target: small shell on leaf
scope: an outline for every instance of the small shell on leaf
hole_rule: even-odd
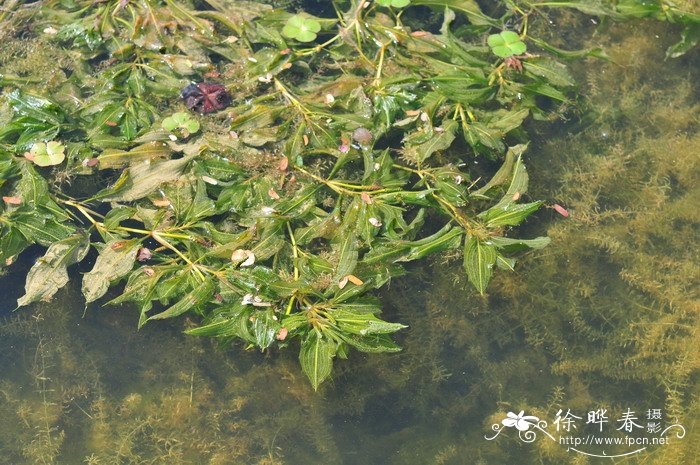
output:
[[[359,278],[353,275],[347,275],[339,281],[338,285],[339,289],[343,289],[347,284],[349,282],[357,286],[364,284],[364,282]]]
[[[521,193],[519,192],[515,192],[512,197],[512,200],[515,201],[519,200],[521,196]]]
[[[362,201],[367,204],[372,204],[373,202],[373,201],[370,195],[366,192],[362,192],[360,196]]]
[[[158,199],[152,201],[153,205],[157,207],[169,207],[171,206],[171,202],[167,199]]]
[[[378,219],[374,217],[370,217],[368,220],[369,223],[373,226],[377,228],[381,227],[382,225],[381,221]]]
[[[279,170],[282,171],[286,171],[288,167],[289,163],[289,159],[285,156],[280,160],[278,167]]]
[[[143,268],[143,272],[148,276],[150,277],[154,275],[155,274],[155,270],[153,268],[147,267],[145,268]]]
[[[242,267],[252,266],[255,262],[255,256],[253,252],[249,250],[237,249],[232,253],[231,260],[234,262],[241,262],[240,265]]]
[[[138,250],[137,255],[137,260],[141,262],[146,261],[152,258],[152,253],[150,249],[143,247]]]
[[[279,200],[280,198],[279,194],[272,188],[271,187],[268,191],[268,193],[269,197],[275,200]]]
[[[272,304],[268,302],[263,302],[261,297],[257,296],[256,295],[253,299],[252,304],[254,307],[268,307],[272,306]]]
[[[206,183],[212,185],[217,185],[218,183],[219,182],[215,179],[205,175],[203,177],[202,175],[202,180]]]
[[[277,339],[281,341],[285,340],[288,334],[288,329],[283,327],[281,327],[276,336]]]

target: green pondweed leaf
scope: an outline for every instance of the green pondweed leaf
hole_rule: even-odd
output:
[[[65,148],[62,143],[55,141],[51,141],[47,143],[39,142],[34,144],[31,148],[29,158],[37,165],[43,167],[57,165],[61,163],[65,160]]]
[[[507,58],[512,56],[521,55],[526,52],[526,44],[523,42],[518,34],[512,31],[504,31],[497,34],[493,34],[488,37],[487,42],[494,54],[502,58]]]
[[[298,40],[300,42],[310,42],[316,39],[318,33],[321,29],[321,25],[317,20],[299,15],[295,15],[288,19],[282,31],[282,35],[289,38]]]
[[[481,295],[483,295],[492,276],[497,254],[495,246],[490,240],[481,240],[474,236],[468,236],[465,242],[464,253],[464,267],[469,280]]]
[[[446,120],[442,127],[431,129],[427,139],[416,144],[411,144],[411,139],[412,135],[409,135],[404,146],[404,157],[405,157],[420,166],[423,162],[433,155],[437,151],[445,150],[450,147],[455,138],[455,132],[458,126],[457,122],[453,120]]]
[[[411,2],[411,0],[376,0],[376,3],[382,6],[388,7],[401,8],[408,6]]]
[[[574,85],[575,81],[564,64],[553,60],[549,58],[539,57],[533,57],[523,61],[523,66],[525,74],[544,78],[548,84],[563,87],[569,87]]]
[[[149,321],[176,317],[188,311],[194,307],[201,305],[209,301],[213,296],[216,286],[215,281],[208,279],[206,279],[189,292],[183,296],[180,300],[161,313],[156,314],[148,318]]]
[[[67,267],[82,260],[88,252],[90,243],[89,238],[85,233],[80,232],[67,238],[51,244],[45,254],[32,267],[27,276],[25,287],[25,295],[17,301],[17,306],[24,306],[40,300],[48,300],[69,281]]]
[[[261,349],[265,349],[271,346],[276,339],[276,337],[281,327],[279,319],[272,308],[265,310],[261,310],[254,312],[248,320],[251,324],[252,333],[255,339],[255,344]]]
[[[140,163],[127,169],[122,172],[122,176],[110,187],[98,193],[96,197],[104,201],[134,201],[145,197],[156,189],[162,184],[177,179],[194,156],[194,155],[177,159],[160,162],[146,163]]]
[[[518,252],[531,249],[536,250],[546,247],[552,240],[548,237],[539,237],[532,239],[523,239],[500,237],[493,237],[490,239],[496,248],[497,248],[508,253]]]
[[[133,268],[136,258],[137,251],[140,246],[140,241],[136,240],[114,240],[105,244],[100,253],[91,271],[84,275],[82,285],[82,292],[85,297],[87,303],[93,302],[103,296],[107,291],[111,283],[120,279],[128,274]]]
[[[183,112],[178,112],[167,118],[162,121],[162,126],[165,130],[172,131],[179,129],[183,131],[186,135],[197,133],[200,128],[200,124],[197,120],[187,113]]]
[[[302,369],[309,379],[315,391],[317,390],[320,384],[330,376],[332,369],[333,358],[336,354],[338,346],[336,342],[328,338],[318,330],[312,330],[307,337],[302,343],[299,357]]]
[[[368,310],[363,308],[359,309],[350,304],[338,305],[328,311],[342,332],[360,335],[383,334],[391,334],[407,326],[397,323],[392,323],[381,320],[374,313],[378,312],[379,308]]]
[[[115,149],[105,149],[97,158],[99,169],[113,169],[136,163],[159,158],[165,158],[172,153],[171,149],[165,143],[158,141],[151,141],[134,147],[127,151]]]
[[[672,58],[678,58],[694,48],[700,41],[700,20],[699,22],[687,24],[681,33],[681,40],[667,49],[666,56]]]
[[[513,202],[495,206],[477,215],[485,221],[489,227],[508,226],[517,226],[531,214],[539,209],[543,202],[538,201],[524,204],[517,204]]]
[[[569,59],[574,59],[587,57],[589,56],[609,61],[612,60],[602,48],[595,48],[579,50],[565,50],[554,46],[541,39],[530,37],[529,39],[538,46],[560,58]]]
[[[459,228],[454,228],[449,223],[437,232],[425,238],[414,241],[387,241],[373,248],[363,256],[363,263],[368,264],[385,263],[389,261],[396,262],[407,262],[423,258],[430,254],[436,253],[453,248],[459,247],[462,242],[463,231]]]
[[[471,23],[478,26],[488,26],[497,27],[500,25],[499,21],[488,16],[483,13],[476,0],[413,0],[410,2],[414,5],[424,5],[438,8],[443,11],[447,8],[454,11],[458,11],[465,14]]]

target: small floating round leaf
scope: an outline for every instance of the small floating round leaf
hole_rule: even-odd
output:
[[[30,154],[32,155],[32,161],[37,165],[43,167],[57,165],[63,162],[65,158],[64,152],[65,148],[60,142],[55,141],[51,141],[47,143],[40,142],[33,145],[30,150]]]
[[[491,48],[493,53],[498,56],[503,58],[523,54],[526,50],[526,45],[520,38],[518,34],[512,31],[504,31],[497,34],[493,34],[488,37],[487,42]]]
[[[295,39],[301,42],[310,42],[316,39],[317,35],[321,28],[320,23],[314,19],[310,18],[305,18],[299,15],[290,17],[282,31],[282,35],[289,38]]]

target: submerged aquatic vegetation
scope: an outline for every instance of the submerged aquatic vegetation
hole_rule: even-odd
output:
[[[92,247],[99,253],[81,285],[87,303],[101,299],[116,282],[127,283],[111,303],[134,302],[140,310],[139,324],[192,313],[205,323],[188,334],[241,340],[251,348],[285,347],[299,340],[301,366],[315,388],[330,376],[334,357],[346,357],[351,347],[367,352],[393,352],[400,349],[388,336],[405,326],[379,319],[380,305],[373,292],[404,272],[401,264],[447,250],[460,254],[468,280],[483,295],[496,269],[513,270],[518,252],[547,246],[548,238],[521,239],[511,231],[544,204],[527,198],[528,174],[525,168],[526,135],[520,126],[530,116],[541,119],[556,117],[559,104],[572,104],[574,80],[558,58],[567,55],[526,32],[532,10],[514,8],[489,16],[471,2],[415,0],[410,4],[436,7],[442,21],[439,31],[413,28],[409,8],[397,14],[363,1],[335,2],[337,16],[322,18],[276,11],[256,3],[208,2],[212,9],[193,10],[184,2],[86,2],[48,2],[40,8],[17,11],[17,19],[30,12],[27,29],[37,35],[55,27],[54,42],[85,59],[51,94],[30,85],[7,84],[15,89],[6,94],[14,118],[1,131],[0,187],[7,198],[23,199],[3,204],[0,258],[9,263],[31,243],[48,247],[47,254],[32,267],[19,306],[51,298],[67,280],[67,267],[84,259]],[[59,191],[50,180],[55,174],[38,170],[21,154],[58,137],[66,147],[47,160],[77,175],[93,176],[97,182],[83,191]],[[188,109],[211,115],[198,121],[181,112],[162,119],[160,108],[181,95]],[[190,137],[185,144],[170,139],[168,131],[184,129]],[[501,160],[495,173],[478,167],[477,161]],[[524,52],[527,43],[536,54],[518,57],[519,68],[504,60]],[[383,2],[402,8],[410,2]],[[465,19],[474,27],[458,26]],[[517,23],[518,33],[506,29]]]

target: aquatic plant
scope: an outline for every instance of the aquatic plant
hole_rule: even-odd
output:
[[[65,153],[64,155],[65,147],[59,142],[55,141],[51,141],[47,143],[39,142],[33,144],[29,152],[24,156],[37,165],[43,167],[57,165],[63,162],[65,158]]]
[[[182,112],[178,112],[162,120],[162,128],[168,131],[184,130],[188,136],[199,131],[200,125],[198,121],[186,113]]]
[[[487,41],[493,52],[496,55],[503,58],[507,58],[516,55],[521,55],[526,51],[526,47],[525,43],[521,41],[517,33],[510,31],[504,31],[497,34],[493,34],[488,37]]]
[[[288,19],[281,33],[286,37],[297,40],[301,42],[310,42],[315,40],[319,31],[321,30],[321,26],[319,22],[314,19],[304,17],[299,15],[295,15]]]
[[[400,349],[388,336],[405,326],[379,319],[380,305],[373,292],[404,272],[402,265],[445,250],[460,255],[468,279],[483,296],[496,268],[512,271],[518,253],[547,246],[549,238],[516,238],[511,231],[544,204],[527,198],[526,135],[521,127],[529,115],[542,119],[556,114],[558,104],[572,104],[574,80],[557,57],[565,54],[527,34],[530,14],[517,7],[492,18],[471,2],[416,0],[410,4],[437,7],[443,22],[439,32],[412,28],[410,21],[359,1],[335,2],[337,16],[324,18],[270,11],[262,5],[212,1],[208,10],[193,10],[181,2],[103,2],[51,2],[32,14],[30,28],[53,36],[54,41],[87,59],[65,82],[75,103],[54,101],[27,85],[8,94],[14,117],[0,132],[2,193],[23,202],[2,204],[0,258],[9,262],[32,243],[48,247],[47,254],[32,267],[19,306],[51,298],[66,281],[67,268],[97,250],[96,262],[82,280],[82,292],[88,304],[104,297],[111,286],[126,280],[126,286],[110,303],[134,302],[140,310],[139,324],[192,313],[205,323],[188,334],[241,340],[250,348],[286,347],[299,340],[301,365],[315,389],[330,376],[334,357],[346,357],[351,347],[367,352],[394,352]],[[207,99],[182,92],[188,107],[213,116],[202,122],[202,131],[183,144],[168,138],[169,127],[194,125],[182,116],[157,126],[158,105],[194,85],[214,77],[222,83],[217,95],[230,94],[233,107],[197,105]],[[66,170],[97,179],[86,191],[57,190],[51,174],[38,171],[22,155],[27,148],[60,137],[66,148]],[[526,45],[521,40],[532,40],[542,51],[520,59],[521,71],[497,58],[499,46],[514,55]],[[489,35],[513,21],[521,23],[519,42],[499,33],[504,44],[485,47]],[[499,170],[482,170],[475,159],[503,161]],[[458,14],[477,28],[455,27]]]

